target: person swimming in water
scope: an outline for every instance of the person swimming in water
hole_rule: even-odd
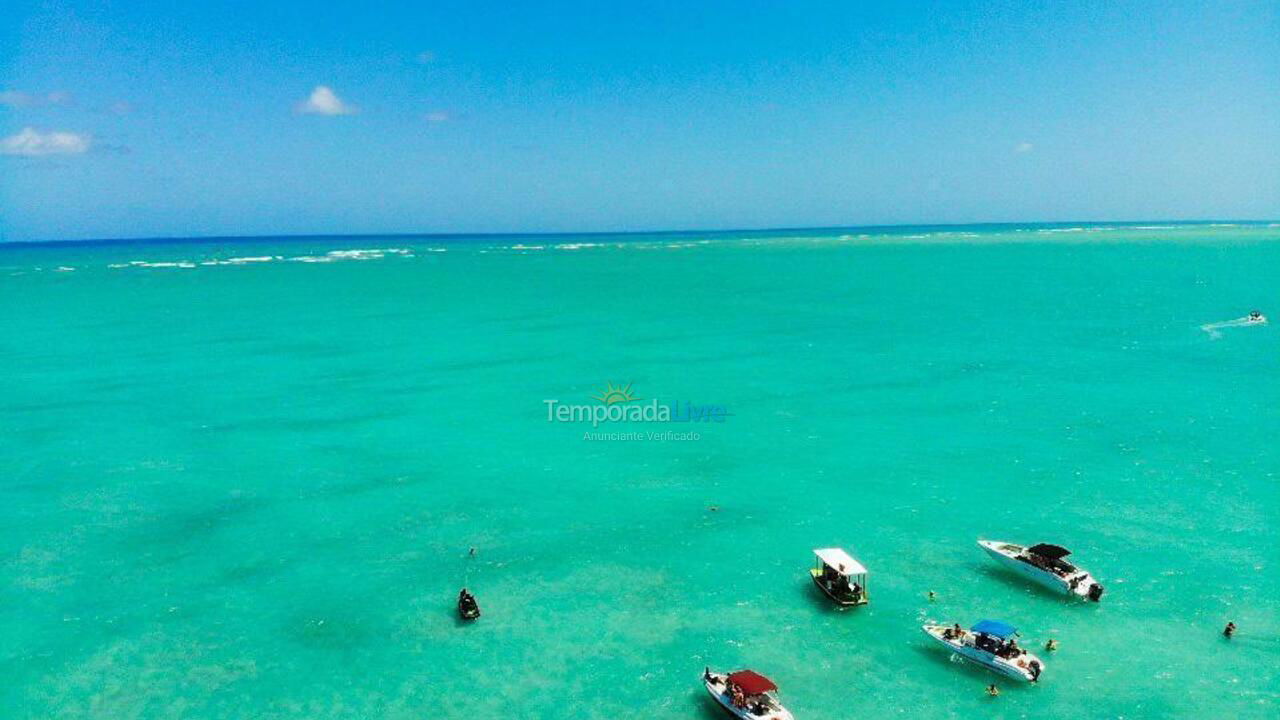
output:
[[[1052,638],[1049,638],[1045,646],[1046,651],[1054,652],[1058,648],[1058,644],[1056,640]]]
[[[1236,630],[1236,626],[1234,622],[1228,622],[1224,629],[1222,633],[1225,638],[1232,638]]]
[[[989,696],[994,697],[998,697],[1000,693],[999,689],[996,684],[993,683],[987,687],[986,691]]]

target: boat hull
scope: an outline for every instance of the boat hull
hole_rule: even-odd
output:
[[[1022,682],[1036,682],[1043,669],[1043,663],[1034,655],[1026,653],[1016,659],[1011,660],[998,657],[993,654],[969,645],[965,645],[962,641],[947,639],[942,635],[948,626],[934,625],[925,625],[921,627],[925,633],[957,655],[990,671]],[[1033,668],[1033,662],[1040,667],[1039,673]]]
[[[811,579],[816,587],[820,590],[831,600],[838,605],[844,607],[850,607],[868,604],[869,600],[868,596],[866,592],[862,592],[854,599],[844,595],[837,594],[823,582],[821,573],[816,570],[810,570]]]

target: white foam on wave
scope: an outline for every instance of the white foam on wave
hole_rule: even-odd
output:
[[[110,268],[181,268],[187,269],[197,267],[194,262],[186,261],[162,261],[152,262],[140,260],[135,260],[125,263],[116,263],[107,265]]]
[[[409,249],[395,248],[385,248],[383,249],[362,249],[340,250],[331,251],[325,254],[331,257],[338,259],[364,260],[373,259],[380,259],[389,254],[404,255],[410,254]]]
[[[258,263],[269,262],[277,260],[282,260],[283,256],[255,256],[253,257],[236,257],[232,258],[211,260],[202,262],[201,265],[208,266],[231,265],[241,265],[253,263]]]
[[[390,255],[402,257],[413,257],[412,249],[402,248],[374,248],[372,249],[349,249],[329,251],[323,255],[312,255],[291,257],[287,259],[294,262],[324,263],[348,260],[361,261],[382,259]]]
[[[281,255],[241,256],[226,258],[213,258],[197,262],[185,260],[173,261],[158,261],[132,260],[127,262],[107,264],[109,268],[117,269],[134,268],[185,268],[253,265],[281,261],[321,263],[350,260],[360,261],[381,259],[389,256],[404,257],[413,257],[413,251],[407,248],[373,248],[371,249],[347,249],[330,251],[322,255],[287,257]],[[443,248],[432,248],[432,252],[444,252]]]

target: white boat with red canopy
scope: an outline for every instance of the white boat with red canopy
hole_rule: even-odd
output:
[[[793,716],[779,701],[777,695],[778,688],[770,679],[752,670],[742,670],[731,673],[716,673],[707,668],[704,672],[703,679],[707,691],[726,713],[741,720],[794,720]]]
[[[1072,553],[1061,546],[1043,543],[1027,547],[1016,544],[998,541],[978,540],[980,547],[1001,564],[1036,582],[1059,592],[1097,602],[1102,597],[1103,587],[1088,572],[1069,563],[1064,559]]]

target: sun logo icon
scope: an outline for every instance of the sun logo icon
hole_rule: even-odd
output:
[[[608,382],[603,392],[594,398],[605,404],[608,405],[631,402],[640,399],[631,394],[631,383],[615,386],[612,382]]]

